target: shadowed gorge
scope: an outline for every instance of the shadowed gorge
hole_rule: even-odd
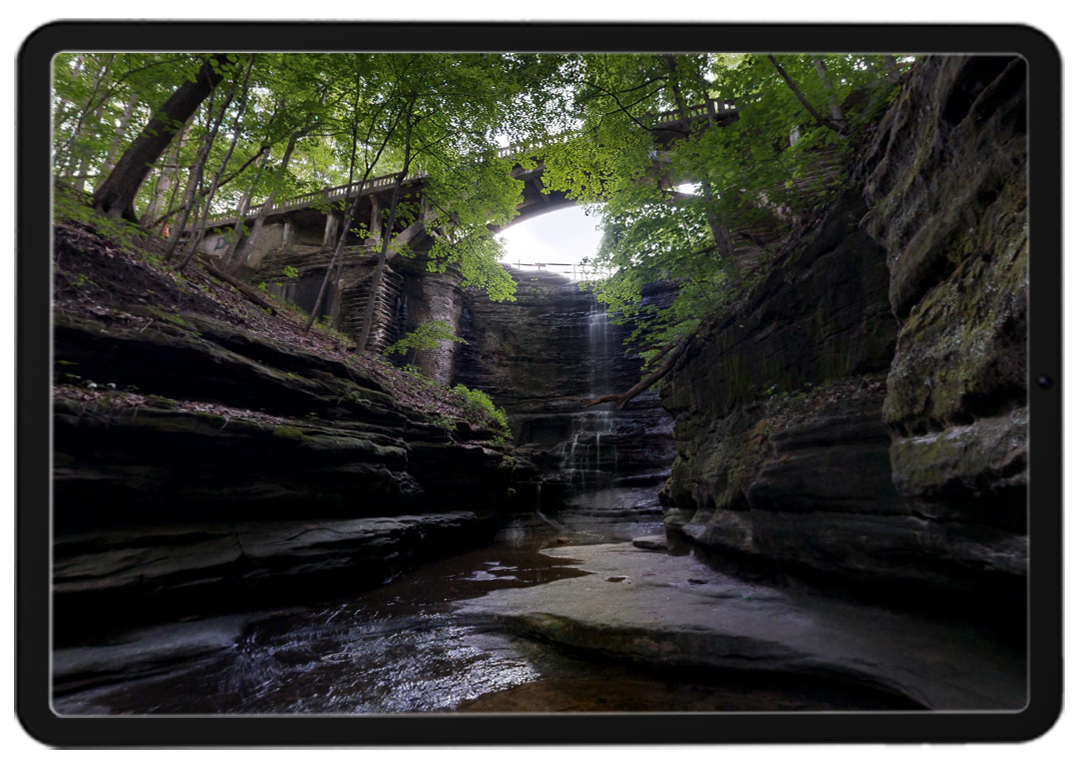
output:
[[[79,132],[94,119],[93,75],[107,83],[116,61],[95,56],[63,58],[58,102],[69,145],[57,155],[53,337],[53,706],[63,714],[926,710],[1022,710],[1027,698],[1027,158],[1025,62],[1007,57],[524,56],[327,56],[274,76],[260,57],[232,55],[214,94],[168,145],[129,204],[116,192],[124,135],[139,143],[134,107],[113,151]],[[604,240],[580,278],[510,267],[496,235],[509,221],[574,203],[600,209]],[[523,112],[524,94],[574,97],[550,114]],[[103,211],[81,181],[95,167],[111,208]],[[500,87],[459,105],[451,94],[494,82]],[[446,102],[426,103],[421,74]]]

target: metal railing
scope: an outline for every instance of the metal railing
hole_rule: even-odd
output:
[[[511,267],[521,271],[529,269],[570,276],[575,283],[579,278],[585,280],[608,276],[608,272],[587,267],[579,263],[527,262],[518,261],[514,262],[505,260],[500,263],[507,267]]]
[[[265,213],[270,214],[306,206],[316,202],[327,203],[350,198],[358,194],[365,193],[369,194],[392,189],[396,181],[396,173],[349,184],[342,185],[294,197],[276,203]],[[216,216],[207,220],[207,227],[218,225],[231,220],[254,217],[263,209],[265,203],[258,205],[249,205],[244,210]],[[420,173],[406,178],[401,183],[406,184],[423,179],[427,174]]]

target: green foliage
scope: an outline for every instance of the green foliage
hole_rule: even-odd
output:
[[[454,333],[454,329],[447,321],[437,320],[422,324],[385,350],[386,355],[404,354],[412,350],[422,350],[438,348],[440,341],[448,341],[468,344],[465,340]]]
[[[457,423],[453,417],[442,414],[438,414],[431,419],[432,423],[436,426],[450,433],[452,433],[456,427]]]
[[[598,254],[587,266],[588,285],[618,322],[634,321],[646,361],[668,342],[692,333],[706,317],[751,288],[754,264],[770,257],[768,240],[844,180],[832,168],[842,167],[851,150],[849,137],[896,91],[871,57],[788,55],[774,57],[818,115],[830,116],[831,105],[845,105],[843,130],[822,123],[807,110],[768,56],[744,54],[629,55],[599,54],[579,56],[567,75],[577,95],[582,128],[545,155],[544,185],[581,201],[601,217],[604,233]],[[678,292],[668,309],[640,306],[643,286],[667,280]],[[738,118],[728,123],[702,114],[688,122],[688,109],[712,100],[738,105]],[[681,138],[658,145],[650,131],[665,111],[664,124]]]
[[[206,169],[223,168],[222,183],[210,205],[211,216],[275,197],[279,200],[383,174],[425,175],[423,196],[400,199],[394,232],[421,223],[432,240],[426,268],[434,272],[453,270],[494,301],[514,301],[516,285],[501,265],[502,245],[490,229],[513,221],[524,185],[511,170],[543,168],[543,186],[581,202],[602,221],[605,235],[591,267],[590,285],[618,322],[636,321],[638,341],[648,350],[690,333],[718,306],[748,291],[754,263],[769,257],[769,238],[755,240],[741,233],[777,231],[843,179],[820,171],[829,164],[840,165],[850,150],[850,136],[897,92],[879,56],[784,54],[771,58],[760,54],[259,53],[251,66],[249,99],[232,99],[223,119],[236,151],[220,136],[210,143],[211,118],[241,81],[250,56],[230,54],[221,83],[158,159],[135,203],[148,222],[173,223],[198,153],[208,151]],[[57,54],[53,67],[54,174],[67,188],[90,191],[179,85],[193,78],[208,56],[203,53],[76,53]],[[738,119],[726,126],[698,117],[680,140],[658,143],[652,130],[666,111],[665,123],[684,129],[670,111],[703,104],[713,98],[738,105]],[[57,195],[57,215],[92,223],[103,235],[134,248],[139,230],[119,220],[96,218],[77,197]],[[640,308],[643,286],[669,280],[679,294],[668,309]],[[844,130],[821,122],[835,105],[843,110]],[[457,338],[427,334],[410,342],[424,345]],[[368,238],[367,222],[352,222],[351,231]],[[389,248],[408,256],[408,244],[394,241]],[[809,110],[778,70],[778,65],[810,106]],[[295,281],[300,272],[287,266],[284,277]],[[518,146],[514,153],[498,151],[507,142]]]
[[[286,265],[283,269],[283,273],[286,278],[291,279],[295,279],[299,277],[299,272],[298,268],[290,265]]]
[[[313,324],[316,329],[325,334],[330,336],[339,342],[347,346],[352,345],[352,339],[333,326],[331,317],[325,315],[321,318],[316,320]]]
[[[452,392],[463,398],[466,404],[466,410],[479,420],[498,427],[504,437],[508,437],[510,432],[509,424],[505,411],[494,405],[489,396],[480,390],[473,390],[461,384],[452,387]]]
[[[54,191],[54,220],[77,225],[87,225],[100,236],[122,249],[132,253],[157,266],[161,266],[160,256],[147,250],[141,246],[142,238],[146,235],[145,231],[136,225],[121,219],[111,218],[98,214],[89,204],[85,196],[66,186],[57,186]]]

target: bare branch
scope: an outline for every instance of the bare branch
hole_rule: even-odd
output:
[[[826,118],[813,107],[774,56],[770,54],[766,57],[772,63],[798,100],[817,122],[821,125],[836,131],[840,133],[844,126],[837,125],[834,121]]]

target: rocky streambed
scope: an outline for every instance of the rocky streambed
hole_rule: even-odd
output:
[[[690,555],[668,552],[657,522],[622,523],[614,536],[611,526],[579,524],[557,528],[537,515],[522,515],[500,533],[493,544],[419,567],[366,592],[311,604],[219,616],[192,615],[176,621],[58,647],[54,655],[54,706],[61,714],[364,713],[383,712],[909,710],[1019,709],[1025,705],[1023,650],[963,621],[930,618],[726,576]]]

